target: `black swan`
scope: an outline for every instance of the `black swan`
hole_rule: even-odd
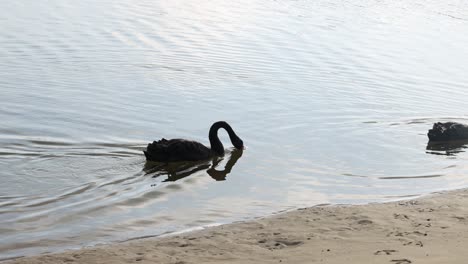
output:
[[[438,122],[433,125],[433,128],[428,131],[428,135],[429,141],[435,142],[440,141],[447,141],[464,140],[468,140],[468,126],[459,123],[453,122],[448,122],[444,123]]]
[[[227,132],[234,147],[238,149],[244,149],[243,142],[235,133],[229,124],[224,121],[218,121],[212,125],[209,131],[209,138],[211,149],[198,142],[182,139],[175,139],[167,140],[163,138],[161,140],[148,144],[146,151],[144,153],[148,161],[166,162],[187,161],[196,161],[208,159],[214,156],[224,156],[224,148],[217,134],[219,128],[224,128]]]

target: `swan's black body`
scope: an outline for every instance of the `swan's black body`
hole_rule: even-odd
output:
[[[434,142],[437,141],[447,141],[464,140],[468,140],[468,126],[459,123],[453,122],[448,122],[444,123],[438,122],[433,125],[433,128],[428,131],[428,136],[429,140]]]
[[[220,120],[212,125],[209,132],[209,137],[211,148],[209,148],[198,142],[181,139],[174,139],[168,140],[164,139],[148,144],[146,151],[144,153],[148,161],[168,162],[185,161],[195,161],[207,159],[214,156],[220,156],[224,155],[224,148],[217,134],[219,128],[223,128],[227,131],[233,145],[238,149],[243,149],[243,142],[235,133],[228,123]]]

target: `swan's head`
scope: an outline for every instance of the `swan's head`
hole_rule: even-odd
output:
[[[244,145],[242,140],[239,137],[235,136],[234,138],[233,136],[232,142],[233,146],[237,149],[241,149],[240,150],[244,149]]]

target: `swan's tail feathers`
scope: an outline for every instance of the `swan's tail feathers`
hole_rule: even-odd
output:
[[[168,142],[167,140],[163,138],[163,139],[150,143],[147,145],[147,149],[143,151],[147,160],[154,161],[162,161],[165,159],[167,152]]]

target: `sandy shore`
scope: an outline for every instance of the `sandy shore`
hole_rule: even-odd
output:
[[[418,263],[468,263],[468,190],[460,190],[408,201],[356,206],[328,206],[307,208],[252,221],[225,225],[169,237],[136,240],[123,243],[55,254],[16,259],[4,263],[180,263],[360,263],[391,263],[395,264]]]

